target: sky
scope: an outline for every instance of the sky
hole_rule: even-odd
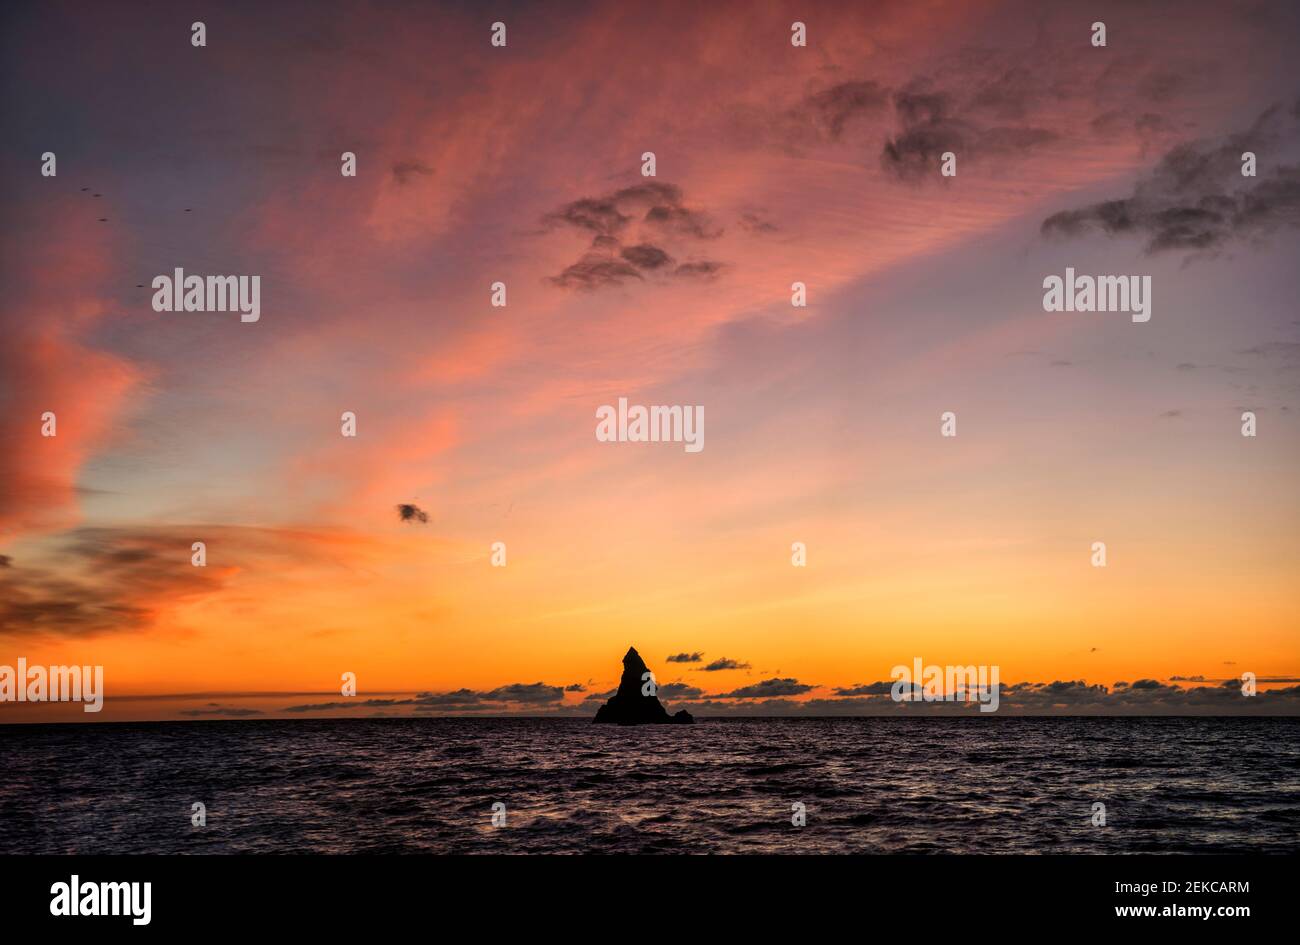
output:
[[[0,703],[0,722],[437,714],[590,715],[618,682],[621,655],[634,644],[657,675],[665,702],[703,714],[898,714],[927,708],[894,703],[880,685],[898,664],[999,666],[1006,713],[1300,713],[1299,403],[1300,11],[1290,4],[909,2],[440,4],[416,3],[136,4],[7,3],[1,33],[0,664],[104,666],[105,708]],[[619,401],[703,407],[705,447],[598,440],[596,409]],[[190,274],[260,276],[262,314],[154,311],[152,279],[180,267]],[[1077,273],[1151,277],[1152,313],[1043,311],[1043,279]],[[1243,672],[1259,678],[1259,696],[1240,695]],[[356,674],[357,696],[341,696],[342,674]]]

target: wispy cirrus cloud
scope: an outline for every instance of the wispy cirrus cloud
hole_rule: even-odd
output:
[[[109,299],[117,248],[107,235],[94,229],[89,196],[57,193],[41,200],[9,201],[4,207],[10,222],[0,247],[0,280],[9,287],[0,303],[0,319],[5,339],[0,351],[0,443],[0,540],[76,524],[79,473],[83,463],[112,440],[115,418],[148,375],[147,369],[121,355],[96,346],[88,338],[92,332],[115,319]],[[43,435],[46,414],[53,414],[55,436]]]
[[[275,574],[284,563],[334,569],[346,568],[378,547],[374,541],[343,528],[265,528],[208,524],[175,526],[88,526],[53,535],[29,560],[14,554],[0,571],[0,636],[82,637],[151,629],[162,615],[184,604],[223,594],[243,570]],[[202,535],[214,559],[202,567],[192,566],[192,542]]]

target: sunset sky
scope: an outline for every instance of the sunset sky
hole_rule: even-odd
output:
[[[1285,3],[902,3],[243,3],[212,5],[7,4],[1,19],[0,664],[103,664],[106,707],[0,705],[0,721],[513,712],[594,714],[633,643],[667,689],[665,702],[703,714],[899,712],[873,688],[898,663],[999,665],[1008,710],[1300,712],[1300,243],[1300,9]],[[703,405],[705,445],[598,442],[595,410],[622,397],[636,404]],[[1152,317],[1042,310],[1044,277],[1078,273],[1152,276]],[[153,311],[151,281],[179,266],[191,274],[261,276],[261,314]],[[1247,670],[1262,681],[1255,702],[1234,689]],[[358,678],[355,706],[339,697],[342,672]],[[1240,175],[1242,150],[1258,153],[1257,177]],[[507,23],[507,47],[489,45],[493,21]],[[939,154],[957,154],[957,176],[940,176]],[[807,23],[807,47],[791,46],[791,22]],[[940,437],[942,412],[956,413],[958,436]],[[340,175],[341,152],[357,154],[357,177]],[[340,435],[342,412],[356,412],[358,436]],[[192,21],[205,21],[207,47],[190,45]],[[403,502],[426,511],[428,523],[401,520]],[[792,282],[807,284],[807,308],[791,306]],[[1106,542],[1108,566],[1092,567],[1092,542]],[[807,544],[807,567],[791,566],[791,543]],[[206,542],[207,567],[191,566],[192,542]],[[1240,435],[1245,410],[1257,413],[1258,436]],[[489,304],[495,281],[507,283],[507,307]],[[43,412],[57,414],[57,437],[41,436]],[[1092,46],[1092,22],[1106,22],[1107,46]],[[45,151],[57,154],[57,177],[40,175]],[[656,153],[656,177],[641,176],[644,151]],[[489,562],[495,541],[507,545],[506,567]]]

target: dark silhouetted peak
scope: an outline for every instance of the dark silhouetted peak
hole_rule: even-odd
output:
[[[683,709],[671,717],[656,696],[646,694],[650,680],[648,667],[634,647],[630,647],[623,659],[623,671],[617,692],[597,712],[594,722],[629,725],[634,724],[661,724],[665,723],[688,724],[694,721],[690,714]]]

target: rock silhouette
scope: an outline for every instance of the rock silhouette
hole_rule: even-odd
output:
[[[634,647],[630,647],[623,659],[623,672],[617,692],[598,710],[594,719],[595,723],[609,723],[625,725],[644,724],[689,724],[694,722],[693,718],[684,708],[671,717],[655,695],[643,695],[642,691],[647,682],[643,677],[648,671],[646,665]]]

